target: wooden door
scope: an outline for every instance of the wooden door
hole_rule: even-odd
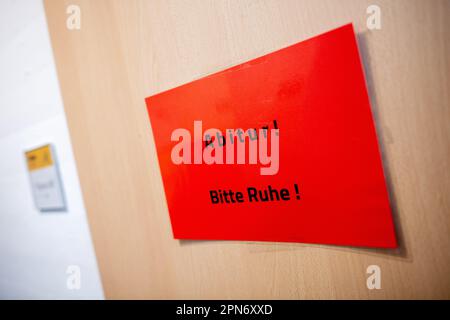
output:
[[[298,1],[294,0],[189,0],[45,0],[45,7],[71,136],[105,293],[108,298],[284,298],[292,299],[340,298],[450,298],[450,81],[450,2],[418,0],[376,1],[381,10],[381,30],[368,30],[366,10],[373,1],[357,0]],[[354,23],[363,60],[385,167],[400,245],[398,250],[375,250],[321,245],[211,241],[179,241],[173,239],[159,168],[144,99],[153,94],[174,87],[335,28],[349,22]],[[381,290],[368,290],[366,268],[377,264],[381,269]],[[78,5],[81,11],[80,30],[66,27],[68,5]]]

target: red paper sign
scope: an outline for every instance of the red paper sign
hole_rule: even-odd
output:
[[[178,239],[242,240],[296,242],[392,248],[397,246],[381,159],[362,68],[352,24],[340,28],[220,72],[150,97],[146,99],[166,195],[174,237]],[[237,145],[241,138],[247,143],[245,157],[238,159]],[[257,153],[251,153],[249,141],[257,141]],[[240,127],[244,133],[243,137],[238,136]],[[266,138],[267,146],[259,144]],[[231,151],[234,144],[234,159]]]

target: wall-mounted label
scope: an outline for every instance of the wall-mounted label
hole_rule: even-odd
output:
[[[377,247],[397,247],[387,190],[375,130],[353,26],[347,25],[316,37],[146,99],[166,195],[174,237],[180,239],[283,241]]]
[[[64,211],[66,208],[64,194],[60,177],[57,165],[56,156],[51,145],[46,145],[41,147],[25,152],[32,190],[35,203],[37,208],[42,211]]]

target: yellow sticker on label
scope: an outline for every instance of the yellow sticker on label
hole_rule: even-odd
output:
[[[31,171],[40,169],[53,165],[53,162],[50,145],[46,145],[39,148],[29,151],[25,153],[27,159],[28,169]]]

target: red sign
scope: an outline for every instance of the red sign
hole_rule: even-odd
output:
[[[348,25],[176,88],[157,94],[146,99],[166,195],[174,237],[178,239],[278,241],[393,248],[397,246],[389,201],[376,134],[360,59],[352,25]],[[239,150],[241,141],[245,146]]]

